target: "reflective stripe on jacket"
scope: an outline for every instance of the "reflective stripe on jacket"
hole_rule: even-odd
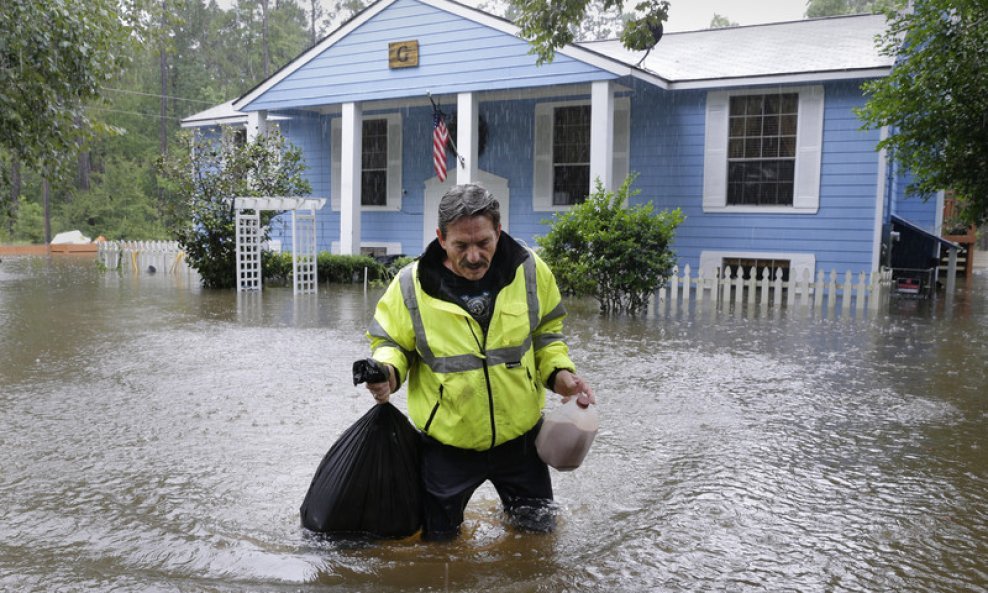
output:
[[[555,369],[574,369],[561,331],[565,312],[556,282],[548,266],[531,251],[515,271],[514,279],[497,293],[487,334],[462,306],[428,295],[420,284],[417,261],[405,267],[380,299],[368,334],[375,359],[395,366],[401,385],[407,377],[409,414],[416,427],[442,443],[466,449],[485,450],[527,433],[539,420],[545,400],[545,381]]]

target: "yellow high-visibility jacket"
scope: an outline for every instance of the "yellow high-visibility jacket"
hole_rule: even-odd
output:
[[[527,433],[538,422],[545,402],[545,383],[553,372],[560,369],[574,370],[562,333],[563,319],[566,314],[552,270],[535,254],[502,232],[500,241],[510,241],[509,248],[525,250],[511,280],[497,293],[487,332],[462,306],[429,294],[422,288],[420,267],[431,263],[425,258],[407,265],[392,282],[378,303],[368,334],[374,359],[396,368],[400,386],[407,378],[409,414],[416,427],[442,443],[465,449],[486,450]]]

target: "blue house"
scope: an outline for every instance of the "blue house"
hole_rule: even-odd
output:
[[[630,171],[638,173],[634,202],[652,202],[656,208],[681,208],[686,216],[673,244],[681,264],[710,269],[729,264],[785,266],[790,272],[873,272],[886,262],[885,244],[893,214],[928,233],[939,234],[940,200],[904,199],[904,181],[876,146],[885,131],[863,129],[853,110],[865,103],[861,83],[888,75],[894,62],[873,44],[886,25],[883,15],[851,16],[666,34],[648,55],[624,49],[618,41],[579,43],[558,50],[555,61],[540,66],[512,23],[450,0],[379,0],[242,97],[183,120],[186,127],[243,126],[249,138],[275,125],[304,152],[314,195],[331,198],[317,214],[319,249],[338,253],[417,254],[435,237],[437,200],[454,183],[480,182],[501,198],[504,229],[532,245],[555,213],[563,212],[587,195],[595,178],[616,189]],[[433,101],[446,113],[460,158],[448,156],[448,178],[441,182],[432,163]],[[290,228],[275,222],[271,233],[290,245]]]

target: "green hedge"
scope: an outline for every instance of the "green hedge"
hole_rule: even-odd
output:
[[[368,271],[368,280],[377,283],[389,282],[401,267],[410,262],[413,258],[401,257],[386,266],[370,256],[338,255],[322,252],[317,255],[317,273],[320,283],[335,283],[346,284],[363,282],[365,267]],[[262,252],[262,276],[265,283],[273,285],[286,285],[292,282],[292,253],[284,253]]]

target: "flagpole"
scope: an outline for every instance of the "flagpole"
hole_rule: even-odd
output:
[[[455,142],[450,135],[448,142],[451,144],[452,150],[461,167],[465,168],[465,160],[459,153]],[[433,99],[431,91],[427,91],[427,96],[434,110],[434,115],[438,112],[439,115],[445,119],[446,115]]]

